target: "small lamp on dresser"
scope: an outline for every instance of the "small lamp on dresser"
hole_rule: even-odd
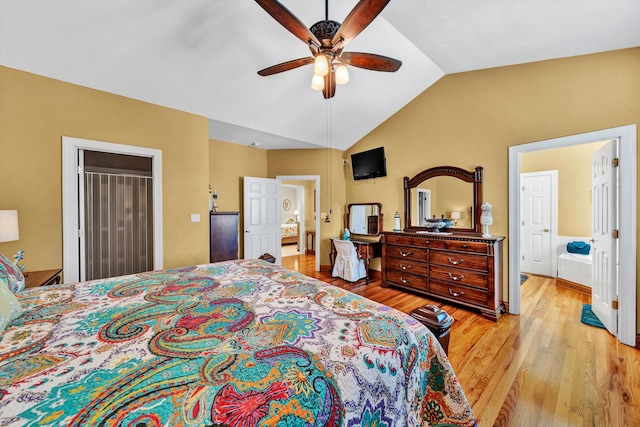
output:
[[[461,212],[459,211],[451,211],[450,216],[454,223],[454,225],[457,225],[458,220],[460,220],[461,216]]]
[[[492,225],[493,219],[491,212],[492,207],[490,203],[484,202],[481,206],[482,210],[480,220],[481,225],[485,228],[482,237],[488,238],[493,236],[489,232],[489,225]]]

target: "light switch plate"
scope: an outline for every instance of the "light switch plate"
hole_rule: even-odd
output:
[[[191,214],[191,222],[198,223],[196,222],[200,222],[200,214]]]

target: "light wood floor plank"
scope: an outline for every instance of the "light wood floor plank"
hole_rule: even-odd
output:
[[[605,426],[640,426],[640,350],[621,344],[605,330],[579,323],[583,304],[590,303],[590,296],[556,285],[554,279],[532,275],[521,287],[521,312],[519,316],[504,314],[497,324],[472,311],[450,305],[399,289],[381,287],[380,280],[372,280],[367,286],[363,280],[354,284],[332,277],[328,272],[315,272],[315,257],[301,255],[283,258],[283,265],[306,274],[407,313],[418,307],[428,303],[437,305],[454,317],[455,321],[451,330],[449,358],[474,412],[481,426]]]

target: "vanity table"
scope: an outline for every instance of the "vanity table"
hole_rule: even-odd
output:
[[[350,239],[353,244],[360,259],[364,261],[367,274],[365,278],[367,285],[369,282],[369,267],[371,259],[383,256],[382,255],[382,243],[379,241],[371,241],[354,239]],[[331,238],[331,251],[329,255],[331,266],[331,271],[333,268],[337,253],[335,246],[333,242],[340,239]]]
[[[405,228],[402,232],[382,232],[382,287],[394,286],[420,293],[426,296],[480,311],[483,316],[496,321],[505,310],[502,291],[503,263],[503,236],[483,238],[480,232],[480,216],[482,200],[482,167],[478,167],[473,171],[467,171],[456,167],[444,166],[427,169],[412,178],[404,177]],[[424,182],[433,178],[441,179],[444,177],[469,184],[461,201],[451,198],[447,205],[434,207],[428,212],[421,211],[417,205],[422,202],[420,191],[430,187],[438,192],[439,199],[451,195],[444,185]],[[435,232],[421,221],[425,217],[461,210],[468,213],[467,222],[458,227],[445,228],[442,232]]]

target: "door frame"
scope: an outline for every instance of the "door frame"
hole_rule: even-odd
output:
[[[315,199],[314,206],[319,207],[320,205],[320,175],[277,175],[276,179],[283,181],[315,181]],[[316,231],[315,246],[315,267],[316,271],[320,271],[320,250],[319,252],[320,244],[320,216],[317,211],[315,214],[315,227]],[[306,240],[306,233],[305,238]]]
[[[509,147],[509,286],[509,313],[520,314],[520,276],[519,265],[521,240],[519,223],[520,213],[520,154],[525,153],[619,138],[619,157],[624,160],[619,163],[619,186],[618,190],[620,195],[631,195],[619,199],[619,277],[619,323],[618,338],[623,344],[636,346],[636,285],[636,232],[637,210],[636,194],[637,178],[637,142],[636,124],[618,127],[518,145]]]
[[[153,231],[154,269],[163,269],[163,242],[162,193],[162,150],[98,141],[62,136],[62,200],[63,266],[65,283],[75,283],[79,281],[80,254],[79,241],[79,213],[78,156],[79,150],[86,150],[147,157],[152,158],[153,196]]]
[[[557,244],[558,214],[558,170],[542,170],[544,171],[539,171],[524,173],[520,172],[520,179],[522,180],[522,176],[548,175],[551,177],[549,208],[551,231],[550,236],[550,249],[548,254],[551,273],[550,277],[554,277],[553,272],[555,271],[557,276]],[[523,228],[522,221],[522,203],[524,202],[521,197],[520,204],[521,209],[520,211],[519,224],[521,233]],[[520,253],[520,260],[521,262],[522,253]],[[519,265],[519,269],[522,265],[520,261]],[[522,181],[521,182],[520,189],[522,186]]]

